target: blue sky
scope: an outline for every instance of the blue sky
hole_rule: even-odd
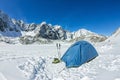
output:
[[[60,25],[65,29],[69,30],[70,31],[75,31],[81,28],[84,28],[100,34],[107,35],[111,35],[119,26],[120,28],[120,0],[0,0],[0,9],[6,13],[11,17],[17,19],[21,19],[27,23],[33,23],[31,22],[40,23],[43,21],[45,21],[54,25],[56,24]]]

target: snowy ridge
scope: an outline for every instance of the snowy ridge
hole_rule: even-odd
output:
[[[85,29],[79,29],[78,31],[74,32],[73,33],[74,37],[73,35],[73,39],[81,36],[94,35],[98,35],[94,33]]]
[[[120,27],[112,34],[116,37],[119,36],[120,32]]]
[[[120,28],[118,28],[106,41],[108,43],[118,43],[120,39]]]
[[[14,37],[22,36],[21,35],[20,28],[13,23],[11,19],[12,18],[8,18],[10,17],[4,13],[0,10],[0,36]]]
[[[48,24],[45,22],[43,22],[39,24],[32,23],[30,24],[23,22],[25,21],[19,20],[11,19],[8,15],[1,11],[0,12],[0,36],[1,36],[5,37],[4,36],[9,38],[10,37],[19,37],[20,39],[20,43],[21,41],[21,37],[23,38],[25,37],[26,39],[28,35],[29,36],[33,38],[30,42],[30,43],[28,42],[27,44],[31,44],[35,42],[36,42],[36,39],[38,42],[38,38],[40,40],[41,38],[52,40],[63,40],[73,42],[79,40],[88,40],[92,42],[99,42],[104,41],[107,37],[100,35],[97,34],[92,32],[85,29],[81,29],[75,32],[70,32],[66,30],[63,29],[62,26],[58,25],[54,25]],[[23,40],[22,43],[24,43],[27,41]]]
[[[92,42],[101,42],[107,39],[107,37],[102,35],[100,35],[85,29],[80,29],[77,31],[72,33],[73,35],[73,40],[77,41],[82,40],[86,40]]]

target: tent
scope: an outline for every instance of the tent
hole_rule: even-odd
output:
[[[85,63],[92,60],[93,59],[98,56],[98,54],[94,47],[88,42],[86,41],[79,41],[75,43],[65,52],[66,53],[62,56],[61,60],[65,62],[66,63],[66,67],[70,68],[71,67],[78,67],[84,63]]]

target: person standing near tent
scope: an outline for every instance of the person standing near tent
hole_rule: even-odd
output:
[[[61,47],[61,44],[59,43],[56,44],[58,55],[59,60],[61,57],[60,51]]]

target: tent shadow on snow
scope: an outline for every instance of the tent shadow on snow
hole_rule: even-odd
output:
[[[76,67],[78,67],[85,63],[90,61],[97,57],[98,55],[97,51],[96,50],[89,42],[85,41],[79,41],[75,43],[65,52],[66,53],[62,56],[61,60],[65,62],[67,68]]]

